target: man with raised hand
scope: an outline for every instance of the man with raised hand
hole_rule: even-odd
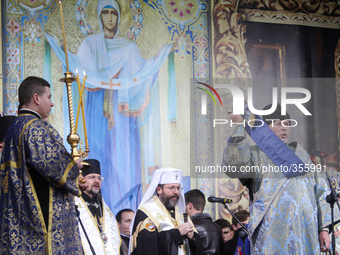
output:
[[[307,152],[296,142],[288,143],[290,128],[290,117],[288,113],[281,115],[281,106],[279,105],[273,113],[264,117],[266,122],[257,117],[258,121],[251,127],[245,124],[242,116],[229,114],[233,123],[241,123],[236,126],[224,152],[222,166],[237,166],[238,172],[227,172],[226,174],[233,178],[239,178],[240,182],[248,187],[251,200],[250,208],[249,233],[253,243],[253,254],[315,254],[318,250],[324,252],[330,249],[329,228],[331,221],[331,215],[329,207],[325,200],[326,195],[330,193],[324,172],[317,172]],[[335,209],[335,217],[336,221],[340,219],[340,213]],[[264,110],[271,109],[272,105],[267,105]],[[250,135],[247,137],[245,131]]]

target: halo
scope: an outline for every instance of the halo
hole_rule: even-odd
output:
[[[127,33],[131,26],[133,21],[133,19],[130,6],[127,2],[128,1],[121,0],[119,1],[117,0],[118,4],[119,3],[121,15],[120,19],[119,28],[119,35],[126,37]],[[97,33],[100,32],[100,28],[98,19],[97,14],[97,8],[98,0],[96,1],[89,1],[85,12],[86,14],[87,19],[91,27],[91,29]]]
[[[26,0],[22,0],[17,2],[19,3],[17,4],[20,4],[20,6],[26,9],[37,8],[42,7],[49,4],[49,1],[45,0],[36,1]],[[27,8],[28,7],[30,8]]]

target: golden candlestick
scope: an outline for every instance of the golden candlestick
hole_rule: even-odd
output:
[[[61,82],[65,82],[67,87],[68,109],[69,109],[70,129],[70,133],[67,138],[67,142],[70,144],[71,148],[71,154],[75,161],[79,159],[80,158],[86,158],[88,154],[89,150],[88,146],[86,147],[86,151],[81,153],[78,150],[78,146],[80,139],[79,135],[75,133],[74,124],[73,104],[72,95],[72,82],[76,80],[77,79],[72,76],[72,73],[68,72],[66,72],[64,78],[60,79]],[[83,169],[90,167],[90,165],[86,162],[82,161]],[[80,178],[81,183],[85,183],[85,181],[82,176],[82,170],[79,170]]]
[[[69,109],[70,129],[70,133],[67,138],[67,140],[71,147],[71,154],[75,160],[79,159],[81,155],[80,154],[77,148],[80,139],[78,134],[75,133],[74,124],[73,105],[72,94],[72,90],[71,85],[72,87],[72,82],[76,80],[72,75],[72,73],[68,72],[66,72],[64,78],[60,79],[61,82],[65,82],[67,87],[68,108]]]
[[[67,49],[66,44],[66,39],[64,23],[63,14],[62,5],[61,1],[59,1],[61,17],[62,26],[63,34],[63,41],[64,41],[63,43],[65,55],[66,67],[67,73],[69,72],[68,57]]]
[[[63,31],[64,47],[66,66],[66,70],[65,77],[59,80],[62,82],[65,82],[67,87],[68,108],[69,110],[70,130],[70,134],[68,135],[67,140],[71,147],[71,154],[75,161],[76,161],[80,158],[84,158],[88,156],[89,148],[90,147],[86,146],[86,151],[84,152],[78,151],[78,146],[80,139],[79,135],[75,133],[74,118],[73,110],[72,89],[72,82],[76,80],[69,71],[68,58],[66,43],[65,27],[64,26],[63,14],[61,1],[59,1],[61,15],[62,27]],[[85,180],[82,176],[82,172],[83,171],[79,170],[80,178],[80,182],[85,184]],[[82,161],[83,168],[87,168],[91,166],[86,162]],[[85,121],[84,124],[85,126]]]

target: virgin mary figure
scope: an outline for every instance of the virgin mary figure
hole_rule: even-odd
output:
[[[85,113],[90,149],[89,157],[99,160],[102,166],[102,176],[111,184],[102,186],[102,192],[111,209],[115,211],[128,206],[122,204],[127,200],[135,202],[128,205],[133,210],[137,209],[140,198],[139,189],[141,181],[141,169],[145,169],[145,175],[160,162],[155,162],[155,154],[160,152],[160,124],[158,86],[158,71],[170,53],[172,45],[166,45],[152,58],[146,61],[142,56],[135,41],[126,38],[118,33],[121,14],[119,3],[115,0],[99,0],[97,6],[97,15],[100,25],[100,32],[89,36],[81,43],[77,55],[68,54],[70,72],[75,73],[77,69],[85,71],[87,76],[86,85]],[[56,37],[46,34],[47,41],[62,63],[65,65],[65,55]],[[84,76],[80,76],[81,81]],[[68,125],[64,121],[64,126]]]

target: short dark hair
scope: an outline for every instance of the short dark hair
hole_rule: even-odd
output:
[[[201,191],[197,189],[193,189],[185,193],[185,203],[188,204],[189,202],[193,204],[194,208],[199,211],[201,211],[203,212],[206,202],[205,200],[205,196]]]
[[[38,94],[40,97],[46,91],[45,87],[50,87],[50,84],[45,80],[39,77],[31,76],[30,76],[25,79],[22,82],[19,87],[19,109],[21,109],[23,105],[26,105],[30,103],[34,94]]]
[[[241,222],[243,222],[247,220],[249,218],[250,214],[248,211],[244,210],[239,210],[241,211],[236,212],[235,215],[237,219]],[[237,226],[238,222],[235,218],[232,218],[232,224],[235,226]]]
[[[122,218],[122,214],[125,212],[134,212],[134,211],[128,208],[124,209],[123,209],[119,211],[116,215],[116,219],[118,223],[121,223]]]
[[[233,229],[231,227],[231,226],[230,222],[228,220],[224,219],[219,219],[214,222],[222,228],[220,229],[227,228]]]

